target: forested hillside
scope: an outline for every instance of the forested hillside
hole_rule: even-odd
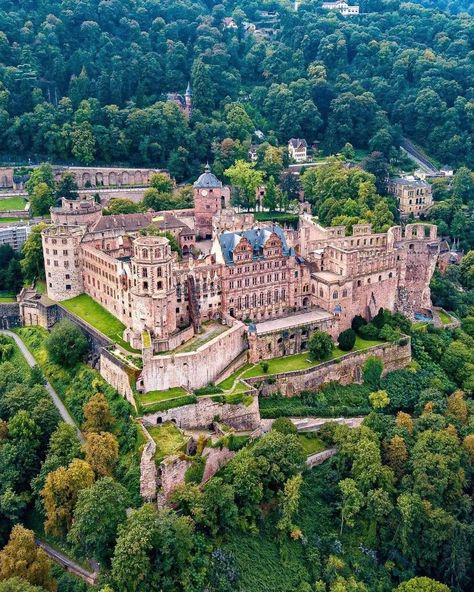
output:
[[[469,2],[425,2],[439,11],[391,0],[368,0],[361,5],[366,14],[348,19],[322,10],[320,1],[305,1],[295,13],[291,2],[227,1],[220,3],[179,0],[26,0],[19,2],[0,0],[0,145],[4,160],[23,161],[30,157],[87,163],[94,161],[166,166],[181,180],[191,176],[225,138],[249,143],[256,128],[262,131],[271,143],[284,143],[292,136],[321,141],[329,153],[341,149],[346,142],[388,154],[402,133],[421,143],[439,162],[474,167],[474,23],[470,17],[449,15],[455,5],[469,9]],[[174,103],[166,102],[167,92],[184,92],[189,79],[192,83],[194,114],[189,122]],[[225,28],[223,19],[232,15],[238,28]],[[257,25],[257,35],[245,32],[245,21]],[[276,19],[261,11],[278,11]]]

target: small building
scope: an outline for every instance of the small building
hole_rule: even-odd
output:
[[[358,15],[360,11],[359,5],[350,5],[346,2],[342,1],[338,1],[334,2],[323,2],[322,8],[328,10],[333,10],[339,12],[343,16],[349,16]]]
[[[192,95],[191,86],[189,82],[184,96],[178,93],[168,93],[167,100],[176,104],[185,117],[189,119],[192,114]]]
[[[31,227],[28,225],[18,226],[10,226],[0,227],[0,245],[7,245],[11,246],[14,250],[19,251],[22,249],[23,245],[28,237],[31,231]]]
[[[233,17],[224,17],[223,21],[222,22],[224,28],[227,29],[238,29],[238,26],[236,22]]]
[[[288,143],[288,149],[289,155],[291,159],[298,163],[303,162],[307,160],[307,151],[308,145],[305,139],[291,138]]]
[[[432,206],[433,202],[431,185],[425,181],[411,176],[410,177],[390,179],[388,185],[389,192],[397,198],[398,206],[401,217],[408,217],[411,213],[416,217],[425,212]]]
[[[440,171],[441,175],[445,177],[451,177],[454,175],[454,171],[453,168],[446,165],[440,169]]]
[[[248,157],[251,162],[256,162],[258,159],[258,154],[257,149],[258,151],[258,145],[251,145],[248,152]]]

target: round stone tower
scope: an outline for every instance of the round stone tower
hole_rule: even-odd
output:
[[[80,245],[84,231],[80,227],[52,226],[45,229],[42,233],[42,241],[48,298],[57,301],[62,301],[76,296],[84,292],[83,278],[80,254]]]
[[[133,255],[131,259],[132,275],[132,285],[131,289],[132,303],[132,328],[135,334],[141,335],[147,329],[153,338],[165,340],[176,330],[176,290],[173,272],[173,255],[167,238],[159,236],[145,236],[136,238],[133,242]]]

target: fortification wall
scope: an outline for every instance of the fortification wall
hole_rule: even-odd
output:
[[[136,407],[135,403],[134,394],[129,380],[134,380],[132,370],[132,376],[130,376],[130,372],[127,372],[127,365],[115,356],[108,350],[106,348],[102,348],[100,352],[100,373],[103,378],[123,396],[124,396],[131,405]]]
[[[272,384],[268,384],[263,377],[249,378],[245,381],[252,385],[260,384],[261,395],[267,395],[277,392],[289,397],[306,390],[316,390],[324,384],[331,382],[338,382],[342,384],[361,383],[363,367],[369,357],[376,356],[384,362],[384,374],[405,367],[411,360],[411,347],[410,338],[405,337],[397,343],[386,343],[378,345],[363,351],[352,352],[341,358],[322,363],[311,369],[289,372],[271,376],[276,381]]]
[[[144,367],[139,382],[139,389],[144,392],[156,390],[166,390],[170,388],[181,386],[191,390],[203,387],[215,381],[220,374],[246,347],[246,328],[244,324],[235,321],[233,326],[226,332],[216,337],[193,352],[153,356],[148,352],[144,352]]]
[[[0,329],[10,329],[22,326],[21,325],[21,319],[19,303],[14,303],[0,303]]]
[[[197,403],[176,408],[166,411],[149,414],[143,416],[143,421],[145,425],[153,426],[168,421],[173,421],[179,427],[185,429],[208,428],[218,418],[222,422],[239,431],[254,430],[260,425],[260,415],[259,410],[258,397],[255,395],[250,405],[240,404],[232,404],[220,403],[209,397],[203,397],[199,398]]]

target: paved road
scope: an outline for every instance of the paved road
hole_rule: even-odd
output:
[[[68,571],[74,574],[82,579],[90,585],[95,585],[98,577],[99,565],[95,562],[91,562],[91,566],[95,571],[89,572],[81,566],[73,561],[68,557],[55,549],[40,539],[36,538],[35,541],[36,545],[44,550],[49,557]]]
[[[418,164],[421,168],[425,170],[428,174],[435,175],[439,173],[439,171],[435,165],[430,161],[413,145],[411,141],[403,137],[400,148],[405,151],[412,160]]]
[[[84,442],[84,437],[58,395],[49,382],[46,382],[45,387],[50,395],[62,418],[65,422],[72,426],[77,430],[78,436],[81,442]],[[16,334],[7,330],[0,330],[0,334],[4,334],[12,338],[16,343],[26,360],[29,366],[32,367],[36,365],[36,360],[30,352],[21,338]]]

